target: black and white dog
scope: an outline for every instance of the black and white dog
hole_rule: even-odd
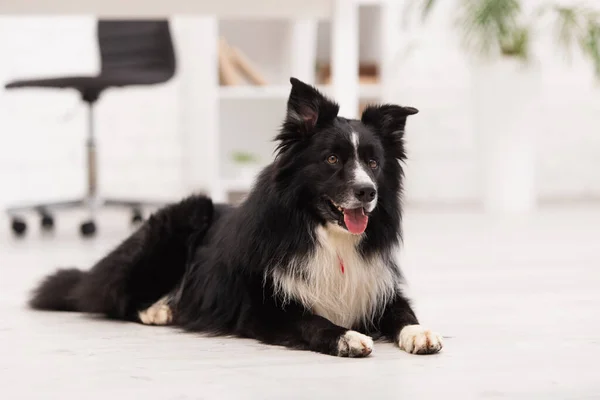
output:
[[[292,77],[286,118],[276,139],[278,143],[276,158],[262,172],[245,201],[238,206],[214,204],[205,196],[193,196],[157,211],[134,233],[88,271],[63,269],[46,278],[34,292],[30,305],[37,309],[72,311],[103,314],[110,318],[135,321],[151,325],[176,325],[188,331],[253,338],[266,343],[338,356],[365,357],[373,351],[373,337],[384,337],[398,344],[401,349],[414,354],[437,353],[442,347],[441,337],[420,325],[400,287],[402,280],[400,269],[394,259],[401,239],[401,198],[405,153],[403,138],[407,116],[418,113],[417,109],[392,105],[369,106],[358,120],[338,118],[338,105],[310,86]]]

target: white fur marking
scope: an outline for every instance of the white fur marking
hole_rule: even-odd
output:
[[[294,259],[287,268],[288,274],[282,268],[275,268],[272,273],[275,288],[285,303],[293,299],[301,303],[316,314],[326,318],[335,324],[350,329],[358,323],[372,322],[377,312],[381,311],[387,302],[394,294],[399,285],[396,276],[389,266],[389,261],[378,256],[365,260],[356,249],[363,235],[354,235],[334,225],[327,225],[326,229],[320,226],[315,232],[317,243],[315,250],[308,258]],[[342,258],[344,266],[343,274],[338,256]],[[300,272],[304,274],[304,278],[300,278]]]
[[[358,184],[371,185],[375,186],[375,183],[366,171],[364,167],[363,167],[358,159],[356,159],[353,171],[353,180],[355,184]]]
[[[357,133],[356,132],[352,132],[351,135],[351,142],[352,142],[356,153],[358,152],[359,142],[359,138]]]
[[[351,141],[354,147],[355,157],[355,162],[353,170],[353,180],[355,184],[371,185],[375,186],[374,182],[367,172],[364,167],[360,162],[360,158],[358,154],[359,141],[359,137],[356,132],[352,132],[351,137]]]
[[[401,349],[409,353],[416,354],[430,354],[439,352],[443,348],[442,336],[424,328],[420,325],[408,325],[403,328],[400,333],[398,339],[398,344]]]
[[[148,325],[167,325],[171,323],[172,319],[172,312],[168,304],[168,298],[165,296],[159,300],[146,310],[138,312],[139,318],[143,324]]]
[[[355,331],[349,330],[342,336],[340,338],[338,342],[338,356],[357,357],[363,357],[369,355],[373,349],[373,342],[372,338]]]

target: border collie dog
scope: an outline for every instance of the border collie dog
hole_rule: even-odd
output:
[[[214,204],[207,196],[194,195],[158,210],[135,232],[87,271],[66,268],[44,279],[35,290],[29,304],[34,309],[72,311],[102,314],[109,318],[133,321],[149,325],[173,325],[187,331],[250,338],[269,344],[345,357],[365,357],[373,351],[373,338],[388,338],[409,354],[435,354],[443,348],[441,336],[421,326],[401,288],[402,276],[394,257],[401,241],[401,198],[405,153],[403,138],[407,116],[418,113],[415,108],[392,105],[368,106],[359,120],[338,117],[339,106],[309,85],[292,77],[286,116],[276,140],[278,144],[274,161],[261,172],[247,198],[239,205]]]

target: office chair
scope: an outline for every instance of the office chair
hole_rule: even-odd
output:
[[[152,85],[167,82],[174,76],[176,64],[174,49],[168,20],[98,20],[97,25],[97,39],[99,44],[101,68],[97,76],[77,76],[55,77],[43,79],[17,80],[4,85],[8,89],[32,88],[71,89],[78,91],[88,110],[88,123],[86,149],[87,159],[87,193],[82,199],[7,208],[11,221],[12,231],[18,236],[24,235],[27,228],[26,221],[17,214],[26,211],[36,211],[41,216],[41,226],[43,230],[52,230],[54,226],[54,219],[51,211],[57,209],[87,207],[91,216],[80,224],[80,232],[84,237],[93,236],[96,232],[95,211],[102,206],[131,208],[132,212],[132,224],[143,220],[142,206],[161,206],[159,202],[101,198],[98,194],[97,185],[97,157],[94,126],[94,106],[104,91],[110,88],[137,85]]]

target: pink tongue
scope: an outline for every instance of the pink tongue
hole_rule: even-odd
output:
[[[344,209],[344,221],[347,228],[350,233],[354,234],[360,234],[364,232],[367,226],[368,222],[368,216],[364,215],[364,210],[361,206],[361,208],[351,209]]]

